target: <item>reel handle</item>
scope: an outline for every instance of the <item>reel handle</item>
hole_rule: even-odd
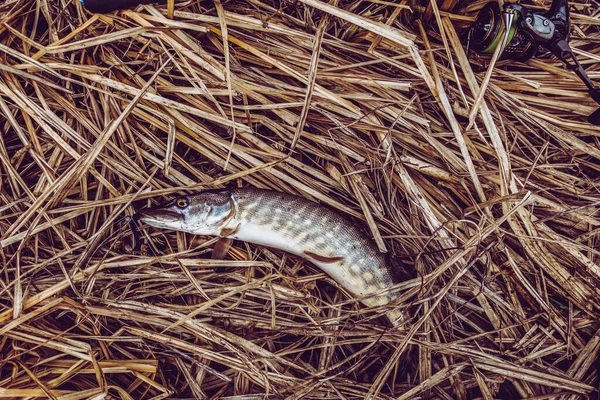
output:
[[[586,86],[591,97],[597,104],[600,104],[600,88],[598,88],[587,74],[575,55],[567,40],[561,39],[552,44],[549,49],[557,57],[566,65],[567,69],[572,70],[583,82]],[[588,117],[588,122],[594,125],[600,125],[600,109],[598,109],[589,116]]]
[[[591,124],[599,126],[600,124],[600,108],[598,109],[588,116],[588,122]],[[590,89],[589,93],[592,98],[596,101],[596,103],[600,104],[600,88],[596,87],[593,87],[595,88]]]

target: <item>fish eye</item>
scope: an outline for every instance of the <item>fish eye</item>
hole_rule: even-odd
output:
[[[189,202],[187,198],[183,197],[176,199],[175,204],[176,206],[181,209],[185,209],[189,204]]]

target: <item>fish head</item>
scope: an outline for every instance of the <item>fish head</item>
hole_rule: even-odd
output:
[[[222,229],[236,215],[237,207],[235,201],[230,192],[205,192],[193,195],[184,195],[158,207],[140,210],[134,217],[139,221],[157,228],[170,229],[201,235],[219,236]]]

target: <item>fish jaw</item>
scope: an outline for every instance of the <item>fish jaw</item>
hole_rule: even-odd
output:
[[[202,235],[219,236],[221,230],[219,226],[213,225],[208,225],[199,220],[196,220],[193,216],[187,218],[183,215],[178,215],[167,210],[155,209],[140,211],[135,219],[155,228],[173,230],[190,233],[197,235]]]
[[[183,215],[161,208],[149,209],[140,211],[134,216],[135,220],[157,228],[168,229],[181,230],[183,226]]]

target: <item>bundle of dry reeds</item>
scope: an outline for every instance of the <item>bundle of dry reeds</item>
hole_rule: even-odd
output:
[[[149,5],[105,15],[88,14],[75,0],[7,0],[0,7],[0,257],[0,398],[119,399],[197,398],[278,399],[438,398],[442,399],[497,398],[574,399],[597,395],[600,342],[599,239],[599,129],[584,122],[595,107],[579,80],[556,60],[545,56],[523,63],[499,61],[488,79],[468,62],[458,36],[484,3],[480,0],[441,12],[432,2],[409,7],[406,2],[321,0],[178,1],[171,19],[167,6]],[[313,266],[282,252],[237,242],[225,260],[210,260],[213,239],[147,228],[146,246],[141,253],[131,252],[131,233],[125,218],[137,208],[163,201],[179,193],[238,185],[290,192],[328,205],[364,224],[383,249],[393,253],[409,278],[399,286],[402,308],[410,317],[402,328],[393,329]],[[599,12],[595,3],[572,1],[573,45],[593,79],[597,77]],[[427,23],[415,21],[425,9]]]

